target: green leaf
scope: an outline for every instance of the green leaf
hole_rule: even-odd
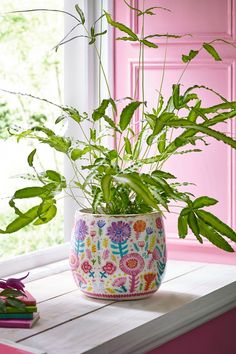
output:
[[[204,126],[203,124],[201,125],[199,125],[195,124],[183,119],[178,119],[180,120],[173,120],[169,121],[166,123],[168,126],[179,127],[183,127],[196,130],[212,137],[216,139],[217,140],[221,141],[228,145],[229,145],[235,149],[236,149],[236,141],[233,139],[229,137],[224,134],[217,131]]]
[[[90,140],[93,140],[91,141],[96,142],[96,129],[94,129],[90,128]]]
[[[188,214],[188,224],[190,228],[194,234],[198,239],[199,236],[199,228],[196,216],[195,216],[194,212],[190,211]]]
[[[6,313],[7,311],[6,305],[4,301],[0,299],[0,312],[2,313]]]
[[[85,22],[85,17],[83,12],[77,3],[75,6],[75,8],[80,17],[81,23],[84,24]]]
[[[198,55],[199,51],[194,50],[190,50],[189,54],[187,55],[182,55],[182,61],[185,63],[189,62],[193,59]]]
[[[200,219],[213,228],[221,234],[224,235],[233,241],[236,242],[236,235],[235,231],[231,229],[228,225],[224,223],[214,215],[209,212],[202,210],[196,210],[195,212]]]
[[[171,195],[173,195],[173,190],[167,182],[161,177],[159,177],[158,173],[155,172],[157,171],[153,171],[151,175],[162,187],[166,194],[170,196]]]
[[[116,40],[128,41],[132,41],[133,42],[137,40],[132,37],[117,37]]]
[[[115,123],[111,118],[106,115],[104,115],[103,118],[110,126],[111,127],[116,131],[121,133],[121,131],[117,128]]]
[[[163,155],[155,155],[157,156],[153,156],[149,158],[146,158],[139,161],[143,164],[151,164],[157,162],[161,160],[161,156]]]
[[[143,136],[145,132],[146,129],[144,127],[140,132],[138,136],[138,138],[135,144],[133,152],[133,159],[135,160],[139,157],[142,147],[142,142]]]
[[[177,178],[173,175],[171,173],[160,170],[156,170],[152,172],[154,173],[153,174],[158,177],[160,177],[166,179],[175,179]]]
[[[187,223],[188,216],[186,214],[185,216],[181,215],[178,218],[178,233],[180,238],[185,238],[188,232],[188,228]]]
[[[22,292],[14,289],[7,288],[0,292],[0,296],[9,297],[7,296],[14,297],[24,296],[26,295]]]
[[[147,144],[150,145],[152,144],[153,140],[163,129],[166,125],[168,121],[175,117],[175,114],[170,112],[165,112],[161,114],[160,117],[157,118],[155,124],[153,131],[153,132],[147,139]]]
[[[37,150],[35,148],[29,155],[27,159],[28,163],[30,167],[33,167],[33,160]]]
[[[191,210],[190,208],[186,207],[182,209],[180,215],[181,216],[185,216],[189,214]]]
[[[102,201],[103,193],[100,188],[96,187],[95,187],[93,191],[93,197],[92,208],[94,213],[97,213],[98,211],[98,207],[101,201]]]
[[[64,120],[65,119],[67,118],[63,115],[60,116],[56,119],[55,124],[57,124]]]
[[[6,300],[7,305],[9,305],[17,308],[18,309],[22,310],[24,312],[26,307],[25,302],[24,304],[21,300],[14,298],[8,297]]]
[[[147,46],[151,48],[158,48],[158,44],[157,46],[156,44],[145,39],[141,40],[140,41],[140,42]]]
[[[189,153],[202,152],[202,150],[200,149],[190,149],[186,150],[183,150],[178,152],[172,153],[175,155],[179,154],[180,155],[186,154]]]
[[[134,113],[138,107],[142,104],[142,102],[136,101],[134,101],[127,105],[122,111],[120,116],[120,120],[119,125],[122,131],[124,131],[128,126],[129,125]]]
[[[114,180],[119,183],[122,184],[127,185],[139,196],[143,199],[145,203],[151,206],[155,209],[159,209],[157,205],[156,201],[149,189],[143,184],[140,178],[140,177],[133,173],[129,173],[131,174],[121,174],[117,176],[114,176]]]
[[[181,38],[186,36],[190,36],[190,34],[179,35],[171,34],[152,34],[154,35],[149,35],[145,37],[145,39],[150,38],[159,37],[157,38],[161,37],[172,38],[177,38],[175,39]]]
[[[198,98],[197,94],[193,93],[192,94],[188,94],[183,96],[182,99],[182,105],[181,107],[185,105],[189,102],[193,100],[199,99]]]
[[[165,190],[162,184],[156,179],[147,174],[144,174],[144,172],[141,176],[143,182],[144,182],[149,185],[150,189],[154,192],[155,197],[160,204],[162,204],[168,211],[168,206],[165,200],[162,196],[162,193],[160,192],[165,192]],[[154,191],[150,186],[154,186],[155,187]]]
[[[202,85],[195,85],[191,87],[190,87],[186,90],[185,95],[189,92],[190,92],[195,89],[197,88],[198,89],[202,89],[212,92],[220,98],[226,103],[229,103],[225,97],[224,97],[220,94],[214,90],[206,86]]]
[[[213,244],[219,248],[224,250],[228,252],[234,252],[233,248],[232,248],[228,242],[211,227],[203,221],[200,219],[198,219],[198,223],[200,230],[200,234],[205,237]]]
[[[199,112],[198,112],[200,108],[201,104],[201,100],[199,100],[195,105],[194,107],[191,107],[191,109],[187,118],[189,121],[195,123],[198,116],[199,116]]]
[[[45,192],[45,188],[43,187],[27,187],[22,189],[21,189],[15,192],[13,198],[14,199],[22,199],[26,198],[39,197]]]
[[[52,136],[49,138],[42,138],[38,137],[37,139],[41,142],[45,144],[47,144],[56,150],[63,153],[67,153],[71,145],[71,142],[69,138],[64,138],[60,136]]]
[[[110,150],[106,155],[107,156],[109,160],[117,159],[118,158],[118,154],[117,150],[113,149],[114,150]]]
[[[4,231],[1,230],[1,233],[7,233],[5,234],[13,233],[23,228],[27,225],[31,223],[33,220],[37,218],[38,214],[37,214],[39,207],[40,206],[34,206],[21,216],[20,216],[17,218],[7,226],[6,230]]]
[[[110,102],[110,100],[108,99],[104,99],[103,101],[102,99],[101,105],[92,113],[92,117],[94,121],[96,121],[102,118],[105,114],[105,112]]]
[[[166,139],[166,132],[164,132],[160,137],[158,140],[158,149],[160,153],[163,153],[165,149]]]
[[[63,180],[65,180],[65,177],[61,175],[61,174],[56,171],[52,170],[46,170],[45,175],[45,176],[51,180],[59,183]]]
[[[71,158],[74,162],[75,161],[80,158],[84,155],[90,151],[91,151],[91,146],[87,146],[83,149],[80,149],[76,148],[71,151]]]
[[[72,107],[63,107],[62,110],[69,115],[69,117],[73,119],[75,122],[80,123],[82,119],[82,118],[79,112],[76,108]]]
[[[234,101],[230,102],[226,102],[209,107],[202,108],[202,111],[205,113],[215,113],[219,111],[219,110],[230,109],[235,110],[236,108],[236,102]],[[229,112],[227,113],[232,113],[230,112]]]
[[[164,103],[164,99],[163,95],[159,92],[157,110],[155,111],[155,115],[158,116],[162,109]]]
[[[132,6],[125,0],[124,0],[125,4],[131,9],[138,12],[140,14],[142,14],[142,11],[139,9]]]
[[[217,61],[222,61],[221,57],[219,55],[213,46],[208,43],[204,43],[203,46],[204,49]]]
[[[107,22],[112,26],[127,34],[135,40],[138,41],[138,36],[129,28],[121,23],[113,21],[110,14],[105,11],[104,11],[106,16]]]
[[[205,121],[204,125],[209,126],[214,125],[229,119],[232,118],[236,117],[236,110],[234,110],[234,111],[222,113],[210,119],[206,122]]]
[[[155,125],[156,119],[157,121],[157,116],[156,114],[152,114],[144,113],[146,120],[153,131]]]
[[[180,84],[174,84],[172,87],[173,102],[175,109],[179,109],[180,105]]]
[[[109,203],[111,200],[111,188],[112,184],[113,176],[106,174],[108,175],[103,176],[103,177],[101,181],[101,185],[104,199],[106,203]]]
[[[124,137],[125,145],[125,149],[126,153],[131,155],[132,153],[132,148],[131,143],[129,139],[130,138]]]
[[[209,206],[214,205],[219,202],[216,199],[208,197],[209,196],[204,196],[197,198],[193,203],[193,208],[196,209],[201,208],[205,206]]]
[[[56,215],[57,213],[57,209],[56,205],[51,205],[45,213],[40,214],[40,218],[39,218],[35,221],[33,225],[36,225],[34,226],[45,224],[52,220]]]

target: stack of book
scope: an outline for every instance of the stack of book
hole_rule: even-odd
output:
[[[0,327],[17,328],[31,328],[39,318],[39,313],[37,312],[36,299],[27,291],[25,291],[26,297],[19,297],[19,299],[23,301],[26,304],[24,312],[18,308],[11,306],[7,306],[7,311],[4,313],[0,313]]]

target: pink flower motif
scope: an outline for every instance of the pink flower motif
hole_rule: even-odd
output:
[[[116,267],[114,263],[110,262],[106,262],[106,265],[101,268],[106,272],[106,273],[110,275],[114,273],[116,269]]]
[[[112,286],[116,287],[120,287],[124,286],[126,282],[126,278],[125,277],[121,277],[116,279],[115,279],[113,283],[112,282]]]
[[[140,273],[143,269],[145,264],[143,258],[137,253],[131,253],[122,257],[120,261],[120,267],[123,272],[132,276],[135,276]]]
[[[73,272],[74,280],[75,278],[76,283],[80,285],[81,283],[86,284],[87,282],[79,273]]]
[[[161,217],[158,217],[156,220],[156,225],[158,229],[163,229],[163,225]]]
[[[103,253],[102,257],[104,260],[108,258],[110,253],[111,252],[107,249],[103,251]]]
[[[71,250],[69,258],[69,263],[72,270],[76,270],[79,266],[79,259],[76,253],[72,250]]]
[[[84,272],[84,273],[88,273],[92,268],[92,267],[88,261],[84,261],[82,265],[81,266],[81,267]]]
[[[90,232],[90,236],[93,237],[97,236],[96,235],[96,231],[92,230]]]
[[[86,255],[88,259],[91,259],[92,258],[92,254],[90,249],[86,249]]]
[[[139,247],[143,248],[145,245],[145,241],[139,241],[138,243]]]

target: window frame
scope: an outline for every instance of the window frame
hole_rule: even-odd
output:
[[[82,111],[91,112],[96,105],[97,89],[95,84],[98,71],[98,61],[93,50],[88,45],[86,40],[82,39],[64,46],[64,104],[67,105],[77,107]],[[65,243],[14,257],[0,262],[0,277],[2,277],[36,268],[66,259],[68,256],[70,246],[69,242],[74,219],[74,214],[77,207],[74,201],[65,198],[64,205],[64,237]],[[87,0],[64,0],[64,11],[73,12],[77,3],[82,8],[88,21],[92,22],[100,16],[101,9],[100,7],[102,3],[95,0],[85,1]],[[112,80],[113,74],[113,69],[112,56],[107,53],[112,53],[113,47],[113,34],[110,30],[108,37],[108,41],[103,41],[103,58],[105,69],[113,90],[113,84]],[[67,134],[78,139],[78,128],[75,122],[69,121]],[[73,19],[65,14],[64,21],[65,34],[71,29],[74,24]],[[103,6],[108,12],[112,13],[113,9],[113,1],[103,0]],[[64,166],[64,173],[67,178],[71,177],[70,167],[65,159]],[[105,93],[105,87],[101,87],[102,94]]]

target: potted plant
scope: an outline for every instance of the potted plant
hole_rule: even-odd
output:
[[[236,102],[230,102],[209,87],[195,85],[184,90],[178,81],[172,87],[171,97],[163,97],[159,91],[156,108],[148,107],[145,98],[144,86],[141,101],[136,99],[136,95],[120,100],[112,98],[110,94],[102,100],[90,116],[86,113],[81,113],[77,108],[57,105],[63,113],[56,119],[55,124],[60,124],[67,119],[75,121],[81,134],[80,139],[57,135],[53,130],[41,125],[32,126],[23,131],[10,131],[18,140],[27,139],[35,140],[63,154],[69,160],[75,176],[69,181],[60,173],[54,170],[38,171],[34,163],[36,148],[27,157],[28,164],[32,169],[32,179],[40,183],[15,191],[9,203],[16,213],[16,218],[0,234],[11,234],[30,224],[37,226],[50,222],[56,215],[58,194],[64,191],[79,204],[72,233],[70,264],[75,279],[82,292],[91,297],[121,299],[131,299],[149,296],[159,288],[164,273],[166,262],[166,248],[163,215],[171,211],[172,202],[181,202],[178,220],[178,232],[180,238],[185,238],[190,230],[201,244],[205,237],[216,246],[228,252],[235,251],[225,238],[236,242],[236,232],[204,208],[218,203],[216,199],[206,196],[195,197],[187,191],[183,191],[184,185],[176,181],[176,177],[163,168],[166,161],[177,152],[194,152],[199,150],[194,147],[198,140],[206,140],[209,136],[236,149],[236,140],[214,129],[215,125],[233,118],[236,114]],[[139,67],[144,68],[144,46],[156,49],[157,45],[151,41],[155,37],[182,37],[172,34],[157,34],[145,36],[143,29],[140,37],[124,24],[114,21],[107,11],[88,30],[84,14],[77,4],[73,14],[64,12],[75,20],[76,24],[55,48],[81,37],[88,37],[88,45],[94,45],[109,93],[109,85],[96,43],[107,31],[97,31],[98,22],[105,18],[109,25],[119,30],[123,35],[116,40],[138,42],[140,47]],[[219,104],[208,107],[202,107],[201,101],[195,92],[197,88],[214,92],[219,97]],[[19,210],[17,200],[39,197],[41,201],[26,211]],[[216,60],[222,60],[213,45],[220,38],[210,43],[203,43],[201,50],[205,50]],[[131,7],[126,1],[124,2],[139,16],[145,17],[154,14],[155,8],[140,9]],[[183,55],[182,59],[186,66],[198,55],[199,51],[191,50],[188,55]],[[139,113],[140,123],[138,133],[134,126],[134,116]],[[108,135],[113,137],[114,143],[113,147],[106,144]],[[84,31],[76,36],[71,33],[79,28]],[[25,11],[64,11],[43,9],[37,9]],[[182,150],[187,145],[195,145],[192,149]],[[85,129],[89,124],[89,134],[85,134]],[[81,194],[77,198],[78,190]]]

